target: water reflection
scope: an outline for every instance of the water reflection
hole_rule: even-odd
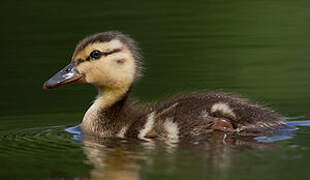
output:
[[[97,140],[91,138],[87,138],[83,140],[84,145],[83,149],[85,154],[87,155],[88,161],[86,162],[94,166],[94,170],[91,170],[90,175],[91,179],[101,179],[126,180],[135,180],[139,179],[139,171],[141,167],[137,163],[138,160],[147,160],[145,154],[135,151],[128,145],[127,141],[123,141],[115,140],[111,139]]]
[[[0,155],[2,159],[16,157],[13,164],[3,163],[2,170],[4,172],[11,173],[13,165],[15,169],[14,174],[24,179],[33,166],[25,166],[25,164],[31,164],[46,170],[42,176],[52,179],[64,179],[71,177],[85,179],[148,179],[152,177],[162,176],[166,177],[157,179],[207,179],[206,176],[215,179],[227,178],[232,179],[232,175],[239,179],[235,172],[243,172],[244,168],[252,167],[256,169],[272,169],[277,163],[284,164],[289,160],[293,163],[297,161],[305,162],[302,167],[306,167],[308,150],[304,144],[298,142],[298,138],[308,139],[309,133],[307,127],[301,128],[293,133],[298,135],[297,137],[286,141],[265,143],[259,142],[252,138],[228,136],[222,133],[215,133],[207,137],[193,140],[176,144],[157,141],[142,141],[135,139],[97,139],[93,137],[81,136],[79,127],[69,128],[73,134],[64,133],[65,126],[51,126],[47,127],[35,128],[18,130],[14,131],[2,132],[0,138]],[[295,124],[305,126],[310,124],[309,121],[295,121]],[[255,172],[259,175],[261,171]],[[293,125],[294,121],[288,124]]]
[[[201,137],[184,142],[175,143],[160,141],[144,141],[133,139],[105,138],[107,139],[91,137],[85,135],[81,135],[81,128],[77,126],[66,129],[66,131],[75,134],[71,137],[76,141],[74,142],[82,143],[82,149],[88,160],[84,162],[94,167],[89,173],[89,179],[145,179],[145,174],[152,176],[153,171],[158,174],[164,175],[177,173],[181,174],[180,170],[189,172],[184,177],[181,175],[180,179],[188,179],[187,175],[197,171],[196,178],[201,179],[201,172],[206,172],[210,173],[215,172],[221,178],[229,178],[236,171],[236,167],[240,166],[240,156],[245,155],[246,159],[242,164],[247,165],[249,156],[245,152],[254,152],[254,156],[260,158],[269,152],[271,153],[281,145],[278,141],[294,138],[298,126],[310,126],[310,120],[302,120],[299,118],[286,118],[297,120],[286,122],[290,128],[274,129],[273,136],[249,137],[243,137],[228,135],[221,132],[215,132],[205,137]],[[296,149],[297,145],[292,145],[291,148]],[[299,156],[298,154],[293,156]]]
[[[87,157],[87,163],[93,165],[94,169],[90,171],[90,179],[115,179],[138,180],[143,176],[143,172],[153,169],[158,166],[160,159],[164,159],[166,165],[170,173],[181,165],[186,167],[196,161],[202,161],[202,164],[205,164],[214,169],[221,172],[221,176],[225,176],[236,163],[232,159],[235,153],[251,149],[260,150],[265,150],[270,149],[275,145],[257,142],[251,138],[239,138],[228,136],[222,133],[217,133],[202,140],[201,138],[199,141],[195,140],[188,142],[183,142],[178,144],[174,144],[156,141],[142,141],[131,139],[118,139],[114,138],[102,139],[97,139],[93,137],[83,137],[83,150]],[[164,174],[167,169],[163,165],[159,168]]]

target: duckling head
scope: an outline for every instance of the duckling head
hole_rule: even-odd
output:
[[[133,82],[141,76],[141,59],[135,43],[131,38],[119,32],[104,32],[89,36],[84,39],[77,45],[72,57],[71,63],[57,73],[44,83],[44,89],[51,89],[75,82],[82,82],[89,83],[101,89],[129,89]]]

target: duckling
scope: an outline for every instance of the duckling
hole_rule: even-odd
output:
[[[286,125],[281,116],[275,112],[267,108],[255,104],[251,104],[248,99],[221,92],[195,93],[174,97],[161,102],[146,106],[137,104],[129,95],[132,88],[137,81],[142,75],[142,58],[134,40],[127,35],[115,31],[111,32],[105,32],[92,35],[80,41],[76,47],[72,57],[71,63],[53,76],[43,84],[45,89],[50,89],[77,82],[89,83],[97,87],[99,91],[97,98],[84,115],[81,125],[84,134],[100,137],[136,138],[144,140],[156,139],[161,140],[168,140],[176,143],[184,139],[206,136],[217,131],[230,135],[249,136],[257,136],[269,132],[275,127],[285,127]]]

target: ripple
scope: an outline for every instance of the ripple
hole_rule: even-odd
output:
[[[291,139],[295,136],[293,132],[299,129],[298,127],[303,127],[310,126],[310,120],[303,120],[299,121],[289,121],[285,123],[290,127],[286,128],[282,128],[276,129],[274,130],[276,135],[268,137],[269,136],[262,136],[253,138],[259,142],[267,143],[279,141]],[[299,117],[294,117],[292,118],[286,118],[289,119],[299,119]]]
[[[52,126],[48,127],[32,128],[12,131],[2,132],[0,136],[0,156],[17,155],[30,156],[39,157],[41,156],[34,156],[35,153],[37,155],[41,153],[52,152],[57,154],[57,152],[66,152],[74,150],[80,150],[80,146],[76,140],[72,139],[72,135],[63,130],[68,126]]]
[[[310,126],[310,120],[304,120],[302,121],[291,121],[287,122],[288,125],[293,126]]]

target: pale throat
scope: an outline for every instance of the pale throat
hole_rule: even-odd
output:
[[[97,102],[100,107],[100,108],[105,109],[110,107],[120,100],[121,99],[122,99],[124,95],[126,95],[127,92],[129,88],[123,88],[125,87],[119,88],[107,88],[103,87],[105,88],[98,88],[99,90],[99,92],[94,104]]]
[[[103,121],[106,119],[98,119],[101,117],[100,114],[111,107],[125,96],[129,88],[97,88],[99,89],[99,93],[96,99],[89,109],[87,111],[84,116],[82,123],[82,127],[87,128],[92,128],[92,126],[96,126],[96,123],[99,123],[99,121]]]

